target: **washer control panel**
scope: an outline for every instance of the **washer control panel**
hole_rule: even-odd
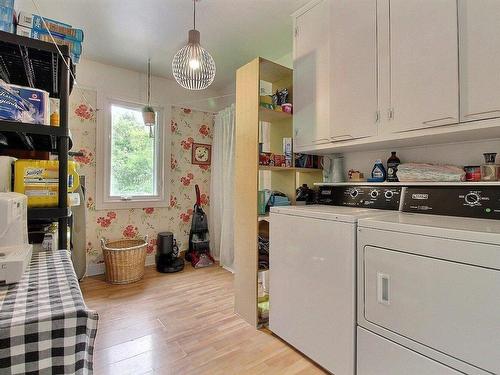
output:
[[[353,186],[321,186],[319,193],[318,203],[339,206],[359,207],[366,208],[393,210],[398,210],[400,201],[402,188],[394,186],[381,187],[377,186],[363,186],[355,185]]]
[[[477,218],[500,219],[500,187],[490,186],[475,186],[467,187],[407,187],[404,196],[402,211],[408,212],[455,216]]]

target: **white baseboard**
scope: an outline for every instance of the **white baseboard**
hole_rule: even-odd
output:
[[[233,274],[235,274],[235,271],[231,268],[224,265],[222,265],[223,268],[228,271],[232,273]]]
[[[105,273],[105,267],[104,263],[92,263],[87,265],[87,269],[86,276],[93,276],[100,275]],[[145,264],[146,266],[150,266],[155,264],[155,254],[151,254],[146,256]]]

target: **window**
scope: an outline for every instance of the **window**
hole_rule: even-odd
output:
[[[163,118],[163,112],[161,108],[154,108],[156,113],[156,125],[151,129],[143,124],[142,109],[145,105],[115,100],[108,100],[102,132],[102,137],[97,138],[100,144],[98,158],[98,191],[96,202],[98,209],[112,209],[142,207],[156,207],[167,206],[167,192],[164,183],[167,179],[164,159],[169,153],[165,150]]]

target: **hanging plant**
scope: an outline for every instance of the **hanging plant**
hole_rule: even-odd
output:
[[[147,126],[152,126],[156,124],[156,113],[154,110],[154,108],[148,105],[149,106],[145,106],[142,110],[142,115],[144,123]]]

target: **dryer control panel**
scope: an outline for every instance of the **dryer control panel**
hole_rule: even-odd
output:
[[[493,186],[484,186],[476,185],[469,187],[409,187],[405,188],[402,210],[406,212],[477,218],[500,219],[500,188]]]
[[[319,192],[318,203],[339,206],[357,207],[379,209],[394,210],[398,210],[400,202],[402,188],[395,186],[364,186],[354,185],[352,186],[321,186]]]

